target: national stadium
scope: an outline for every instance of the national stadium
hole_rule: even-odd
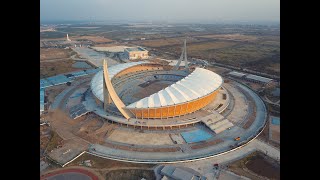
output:
[[[71,133],[79,139],[73,143],[92,155],[121,161],[143,163],[167,163],[192,161],[221,155],[238,149],[248,144],[264,130],[267,118],[267,113],[265,105],[258,95],[247,86],[225,76],[201,67],[189,67],[187,56],[186,42],[184,42],[181,55],[176,64],[172,65],[150,60],[136,60],[125,63],[111,64],[104,60],[101,68],[97,69],[96,73],[90,77],[75,79],[72,84],[58,95],[50,109],[54,112],[55,108],[62,110],[65,114],[69,114],[69,118],[60,118],[52,121],[52,126],[64,133]],[[74,156],[62,155],[57,151],[51,158],[56,159],[63,163]],[[88,147],[79,144],[80,140],[88,143]]]
[[[227,106],[227,92],[222,88],[223,80],[221,76],[209,70],[197,67],[193,69],[189,69],[186,54],[186,47],[185,43],[182,53],[177,65],[173,67],[146,61],[141,61],[115,65],[108,68],[106,61],[103,64],[103,69],[94,76],[91,82],[92,96],[95,102],[97,114],[119,123],[142,128],[161,128],[163,129],[191,125],[202,120],[196,117],[202,116],[207,113],[199,111],[210,104],[217,107],[210,107],[216,109]],[[234,125],[226,119],[218,126],[207,126],[216,132],[221,132]],[[179,65],[183,59],[185,62],[185,67],[180,69]],[[217,96],[221,97],[217,101]],[[112,120],[111,115],[115,117]],[[220,103],[214,103],[215,101]]]

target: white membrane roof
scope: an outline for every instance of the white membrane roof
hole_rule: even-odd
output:
[[[93,93],[99,100],[103,102],[104,101],[103,92],[103,70],[101,70],[92,78],[91,83],[91,88]],[[142,61],[138,61],[140,62],[133,62],[120,64],[109,67],[108,68],[108,69],[110,80],[117,74],[123,70],[124,70],[130,67],[142,64],[148,64],[151,62]]]
[[[223,82],[221,76],[209,70],[201,68],[196,68],[193,72],[184,78],[177,82],[160,91],[142,99],[131,104],[126,107],[129,108],[155,108],[185,103],[202,97],[207,95],[219,89]]]

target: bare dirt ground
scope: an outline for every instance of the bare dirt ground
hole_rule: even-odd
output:
[[[40,127],[40,157],[41,155],[45,150],[50,140],[51,136],[51,130],[49,126],[45,125],[41,126]]]
[[[280,48],[279,39],[277,39],[272,36],[254,36],[238,34],[208,34],[210,35],[198,36],[194,36],[197,41],[188,41],[187,49],[189,57],[204,59],[230,65],[246,68],[271,74],[279,75],[280,69]],[[172,42],[168,39],[161,39],[163,40],[152,41],[152,43],[147,43],[143,42],[146,47],[155,48],[157,52],[152,52],[160,57],[164,57],[168,55],[178,58],[181,52],[182,43]]]
[[[268,143],[275,147],[280,149],[280,143],[277,143],[270,140],[270,135],[269,137],[270,133],[269,132],[270,128],[270,124],[269,119],[266,123],[266,127],[264,129],[258,137],[260,140]]]
[[[52,86],[45,89],[46,99],[47,97],[47,102],[49,105],[53,103],[56,96],[62,92],[67,86],[68,85],[64,84],[62,85],[56,86]]]
[[[252,124],[255,120],[256,116],[256,106],[254,105],[253,104],[251,100],[249,103],[249,106],[253,107],[252,108],[252,113],[248,115],[247,119],[248,117],[248,119],[246,123],[245,123],[243,127],[244,129],[248,129]]]
[[[226,69],[218,67],[207,67],[207,69],[221,75],[222,74],[228,73],[230,70],[228,69]]]
[[[44,78],[57,75],[60,74],[70,72],[84,70],[84,68],[75,68],[71,66],[77,61],[71,59],[71,56],[76,55],[76,54],[77,53],[70,49],[66,49],[40,48],[40,78]]]
[[[181,47],[183,42],[181,38],[165,38],[163,39],[149,40],[139,41],[133,42],[136,44],[137,44],[148,47],[159,47],[166,46],[177,45]],[[188,40],[188,43],[193,42],[198,42],[198,40],[194,40],[194,39],[192,40]]]
[[[281,132],[272,130],[272,136],[271,134],[272,137],[271,138],[273,141],[280,142],[280,133]]]
[[[253,41],[259,39],[255,36],[245,35],[237,33],[238,34],[221,34],[209,35],[199,36],[197,37],[212,39],[228,40],[237,41]]]
[[[119,142],[130,144],[134,141],[135,144],[142,145],[172,145],[173,143],[169,136],[169,134],[149,133],[145,133],[135,132],[124,130],[116,129],[118,130],[114,130],[110,136],[108,138],[109,140]]]
[[[280,73],[280,63],[274,63],[269,66],[271,67],[265,67],[269,70],[274,71],[278,73]]]
[[[110,133],[113,131],[114,126],[111,124],[105,122],[99,117],[93,114],[90,114],[85,117],[83,116],[82,115],[83,121],[80,122],[72,126],[72,133],[92,143],[95,143],[100,144],[104,142],[104,138]]]
[[[245,81],[245,85],[246,84],[252,89],[256,91],[257,91],[263,87],[263,85],[257,83],[253,83],[251,82]]]
[[[127,175],[122,178],[128,177],[126,176],[130,177],[130,174],[133,174],[133,176],[141,175],[145,174],[142,172],[147,171],[151,173],[152,169],[156,166],[153,164],[146,164],[132,163],[117,161],[102,158],[85,153],[79,157],[71,163],[67,165],[67,169],[69,167],[75,167],[75,166],[79,167],[79,165],[83,162],[87,160],[90,160],[92,165],[89,169],[104,177],[109,173],[108,177],[112,174],[117,174],[120,172],[113,172],[113,170],[123,170],[123,174]],[[144,178],[148,179],[148,175]],[[110,178],[105,178],[108,179]],[[153,179],[155,178],[150,178]]]
[[[246,157],[230,164],[228,170],[229,170],[239,175],[247,177],[254,180],[259,180],[267,178],[265,177],[272,179],[280,179],[280,164],[279,164],[274,160],[263,154],[259,152],[254,152]]]
[[[193,149],[200,149],[211,146],[215,145],[224,141],[221,139],[217,139],[213,141],[208,141],[200,143],[194,144],[196,145],[194,145],[189,146]]]
[[[51,49],[44,48],[40,48],[40,61],[45,61],[55,59],[65,59],[69,58],[72,54],[74,54],[76,53],[69,49],[57,49],[49,48]]]
[[[67,113],[57,109],[58,110],[51,111],[47,114],[46,119],[48,119],[56,130],[59,135],[65,140],[76,140],[83,142],[83,144],[90,142],[99,144],[103,143],[105,138],[113,131],[114,125],[106,122],[100,117],[94,114],[90,113],[86,115],[80,117],[76,119],[71,119]]]
[[[187,46],[188,49],[186,50],[192,54],[197,54],[199,52],[214,49],[219,49],[229,47],[236,45],[237,44],[233,42],[223,41],[217,41],[215,42],[205,42],[197,44],[191,44]]]
[[[96,46],[91,48],[97,51],[101,51],[114,52],[123,52],[125,48],[129,48],[129,46],[118,46],[111,44],[101,47],[102,46]]]
[[[270,127],[270,136],[271,134],[270,140],[274,141],[278,143],[280,143],[280,126],[271,124]]]
[[[274,161],[263,154],[261,153],[257,153],[259,154],[255,156],[251,159],[245,163],[246,168],[248,168],[250,172],[251,171],[261,176],[267,177],[271,179],[280,179],[280,165],[275,162]]]
[[[58,61],[53,61],[41,62],[40,65],[40,78],[44,78],[53,76],[65,73],[77,71],[85,70],[85,68],[76,68],[72,66],[76,61],[72,59],[61,59]]]
[[[63,139],[56,133],[57,132],[51,131],[51,136],[50,140],[47,145],[47,151],[49,152],[54,149],[58,147],[58,146],[63,144],[62,143]]]
[[[51,124],[51,126],[55,128],[57,133],[64,139],[71,139],[75,137],[70,131],[71,127],[78,123],[78,122],[82,120],[83,121],[84,116],[79,118],[75,120],[72,120],[66,113],[61,110],[57,109],[58,110],[49,111],[46,117],[46,118]]]
[[[70,39],[75,40],[89,40],[95,43],[108,43],[113,41],[114,40],[110,39],[100,36],[76,36],[74,37],[70,37]]]
[[[130,151],[147,152],[175,152],[181,150],[181,148],[179,147],[156,147],[158,148],[150,147],[142,147],[130,146],[129,144],[125,145],[121,145],[108,142],[104,142],[103,145],[108,147],[118,149]]]
[[[94,47],[106,47],[121,46],[126,46],[123,44],[115,42],[110,42],[112,43],[103,43],[95,44]]]
[[[89,136],[94,138],[99,139],[98,135],[96,135],[100,133],[100,130],[104,128],[102,132],[105,136],[106,128],[109,126],[105,124],[99,118],[94,115],[86,115],[72,121],[67,115],[67,114],[60,110],[55,110],[47,113],[47,119],[49,119],[52,126],[56,128],[59,127],[57,130],[59,134],[63,137],[63,146],[57,149],[50,153],[50,157],[55,158],[60,162],[64,161],[60,156],[65,159],[75,155],[82,151],[85,142],[81,139]],[[86,160],[91,160],[92,166],[90,169],[100,175],[100,177],[105,177],[107,173],[114,173],[113,170],[122,169],[123,171],[118,175],[124,178],[129,177],[150,177],[154,174],[151,168],[155,165],[143,164],[139,164],[119,162],[93,156],[89,154],[85,153],[70,164],[66,167],[71,167],[78,166],[82,162]],[[77,138],[77,134],[81,136]],[[81,147],[75,146],[79,144]],[[111,123],[110,126],[114,126]],[[120,172],[114,172],[118,174]],[[151,173],[148,175],[149,171]],[[71,151],[68,153],[66,152]]]
[[[60,173],[66,173],[71,171],[72,172],[81,172],[82,174],[86,174],[88,176],[92,178],[92,180],[100,179],[104,179],[104,176],[102,176],[97,172],[94,170],[90,168],[77,166],[72,166],[74,167],[65,167],[63,168],[59,167],[48,170],[50,169],[47,169],[44,174],[43,172],[42,175],[40,177],[41,180],[48,179],[45,177],[47,177]],[[68,177],[62,177],[63,175],[59,177],[62,179],[63,179]],[[49,178],[52,179],[52,178],[53,177]],[[58,179],[57,177],[56,179]]]

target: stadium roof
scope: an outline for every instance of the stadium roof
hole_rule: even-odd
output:
[[[103,71],[101,70],[94,76],[91,82],[91,88],[93,93],[99,100],[103,102],[104,101],[103,92]],[[140,62],[133,62],[120,64],[112,66],[108,68],[109,74],[110,79],[111,79],[117,74],[123,70],[133,66],[143,64],[147,64],[151,62],[142,61],[138,61]]]
[[[245,77],[248,79],[253,80],[265,83],[267,83],[271,81],[272,81],[272,79],[259,76],[250,74]]]
[[[131,104],[126,107],[129,108],[154,108],[173,105],[184,103],[200,98],[209,94],[215,91],[220,88],[223,82],[222,78],[217,74],[211,71],[201,68],[196,68],[193,72],[184,78],[177,82],[160,91]]]

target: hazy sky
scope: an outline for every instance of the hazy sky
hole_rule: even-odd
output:
[[[280,21],[280,0],[40,0],[40,17],[41,21],[64,20],[87,20],[91,19],[109,21],[121,21],[125,20],[132,21],[156,21],[158,20],[172,22],[195,22],[199,21],[203,22],[226,21]]]

